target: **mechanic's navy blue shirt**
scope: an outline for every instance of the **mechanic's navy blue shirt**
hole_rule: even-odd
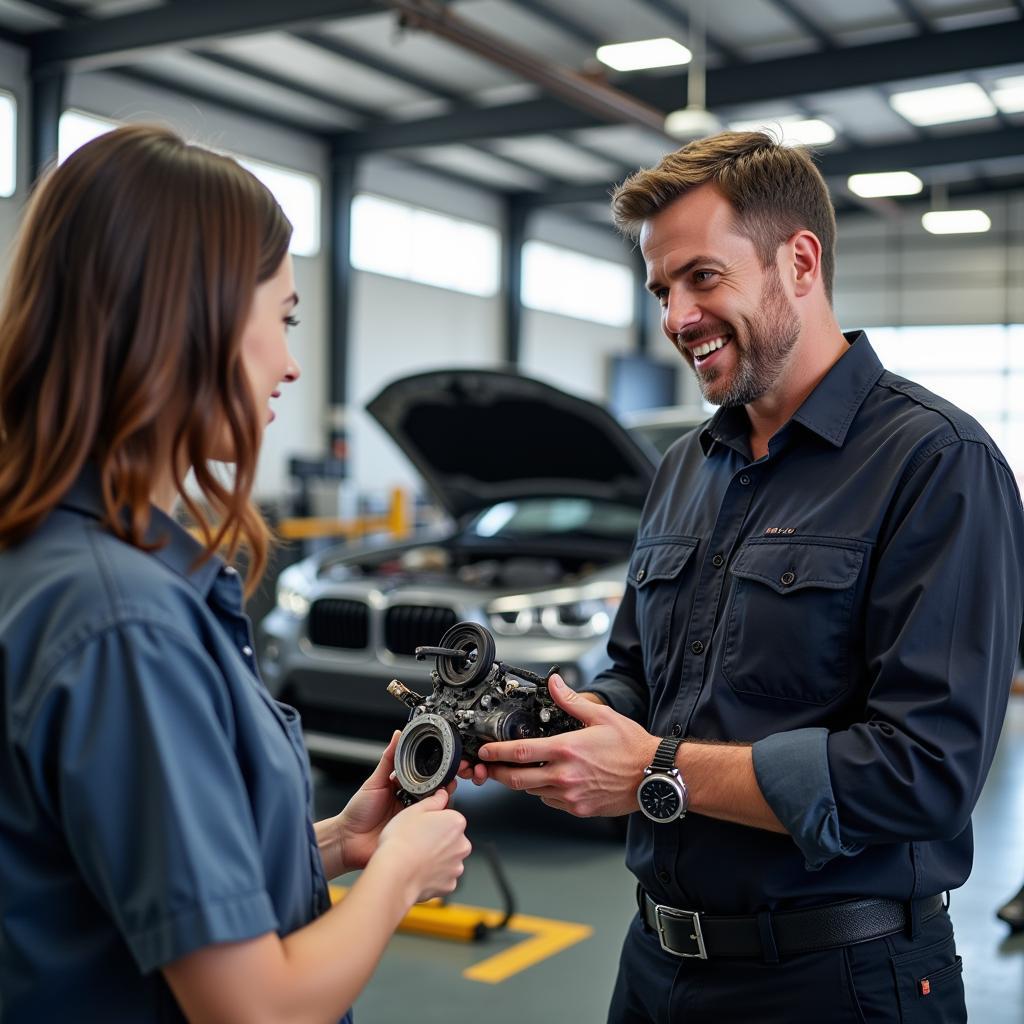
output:
[[[749,421],[743,407],[724,409],[669,450],[652,485],[629,566],[629,584],[609,641],[613,666],[588,687],[657,735],[752,743],[756,776],[766,799],[791,835],[780,835],[691,813],[675,825],[658,825],[635,813],[631,818],[626,862],[655,898],[678,907],[730,915],[865,895],[906,900],[958,887],[970,873],[973,851],[970,817],[992,759],[1004,716],[1021,626],[1024,517],[1014,476],[990,438],[971,417],[923,388],[883,369],[864,334],[854,334],[848,349],[756,461],[749,446]]]
[[[272,699],[257,675],[238,574],[216,558],[194,568],[201,547],[184,530],[154,508],[150,538],[166,537],[166,546],[150,554],[122,542],[102,528],[97,473],[88,468],[60,507],[23,543],[0,553],[0,1016],[11,1024],[183,1020],[158,967],[208,944],[248,939],[274,930],[283,936],[313,920],[330,905],[312,824],[310,772],[296,712]]]

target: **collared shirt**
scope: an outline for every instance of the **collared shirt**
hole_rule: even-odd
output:
[[[609,641],[612,666],[587,688],[658,735],[753,744],[755,774],[764,796],[791,835],[780,835],[691,813],[674,825],[658,825],[635,813],[630,820],[627,863],[653,897],[679,907],[729,915],[866,895],[906,900],[958,887],[969,875],[973,852],[970,816],[994,754],[1006,705],[1023,613],[1024,517],[1014,476],[992,441],[971,417],[926,390],[883,369],[864,334],[852,334],[849,347],[758,460],[752,457],[745,409],[724,409],[669,450],[652,485],[629,566],[629,584]]]
[[[158,968],[201,947],[276,932],[282,936],[312,921],[330,905],[313,827],[310,774],[296,712],[274,701],[258,678],[238,574],[215,557],[196,567],[200,545],[156,508],[148,537],[166,544],[151,554],[120,541],[102,527],[98,475],[88,467],[69,495],[29,539],[0,553],[0,981],[4,1020],[16,1024],[49,1021],[103,1022],[183,1019]]]

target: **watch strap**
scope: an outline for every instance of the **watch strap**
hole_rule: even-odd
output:
[[[676,768],[675,760],[677,751],[683,740],[679,737],[667,737],[662,739],[657,748],[650,766],[652,770],[670,771]]]

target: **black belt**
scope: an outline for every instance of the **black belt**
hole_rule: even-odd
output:
[[[824,906],[750,916],[713,916],[659,904],[645,891],[640,890],[640,909],[643,920],[658,936],[663,949],[679,957],[751,957],[774,960],[779,957],[855,944],[898,932],[908,927],[907,904],[896,900],[870,898],[842,902]],[[914,915],[918,923],[923,923],[943,911],[946,906],[942,894],[914,901]]]

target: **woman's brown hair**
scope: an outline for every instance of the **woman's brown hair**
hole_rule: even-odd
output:
[[[30,534],[61,500],[89,461],[99,470],[107,527],[124,541],[144,548],[153,486],[170,464],[176,487],[209,555],[222,548],[231,560],[244,548],[249,562],[247,589],[253,590],[266,564],[269,530],[250,500],[263,423],[241,359],[240,343],[257,284],[273,276],[287,252],[292,227],[267,189],[233,160],[190,144],[159,126],[129,126],[111,132],[82,147],[41,181],[28,205],[13,257],[0,316],[0,547],[15,544]],[[214,443],[226,432],[234,451],[234,474],[228,483],[219,478],[210,463]],[[182,476],[191,466],[202,500],[189,496]]]

